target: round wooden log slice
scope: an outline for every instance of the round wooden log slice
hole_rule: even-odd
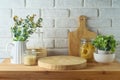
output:
[[[74,70],[84,68],[86,67],[86,62],[88,62],[84,59],[79,57],[71,56],[52,56],[48,57],[40,58],[38,61],[38,66],[49,69],[54,70]]]

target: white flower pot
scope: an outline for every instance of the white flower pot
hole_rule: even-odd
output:
[[[115,58],[115,54],[104,54],[94,53],[94,59],[96,62],[103,63],[109,63],[113,62]]]
[[[99,50],[98,48],[97,53],[102,54],[109,54],[109,51]]]

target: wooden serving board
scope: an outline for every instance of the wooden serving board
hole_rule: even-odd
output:
[[[79,56],[80,42],[81,39],[83,38],[88,40],[91,39],[95,38],[97,35],[95,32],[92,32],[87,29],[86,24],[87,17],[85,16],[80,16],[79,20],[80,22],[80,24],[76,31],[71,32],[70,31],[68,36],[69,44],[69,55],[75,56]]]
[[[52,56],[48,57],[40,58],[38,61],[38,66],[49,69],[54,70],[64,70],[79,69],[87,67],[86,66],[86,60],[82,58],[73,56]]]

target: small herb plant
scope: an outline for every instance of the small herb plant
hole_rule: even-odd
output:
[[[94,41],[93,40],[93,44],[97,49],[107,51],[111,51],[113,53],[114,52],[117,45],[117,44],[116,40],[115,40],[113,35],[107,35],[109,36],[102,35],[98,35]]]
[[[13,36],[13,40],[16,41],[25,41],[29,38],[27,37],[31,37],[29,36],[35,32],[37,27],[38,27],[38,28],[43,26],[41,26],[42,18],[39,18],[35,23],[34,19],[35,15],[30,16],[29,14],[28,17],[27,15],[25,19],[19,18],[17,17],[19,16],[14,16],[13,21],[14,19],[14,25],[15,26],[11,27],[11,31]]]

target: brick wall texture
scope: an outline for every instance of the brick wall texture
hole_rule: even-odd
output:
[[[68,32],[77,28],[79,24],[78,21],[78,17],[81,15],[86,15],[88,18],[88,25],[87,23],[88,28],[93,30],[93,31],[97,32],[97,31],[102,34],[113,34],[118,41],[120,40],[120,34],[119,36],[120,30],[120,24],[119,26],[120,20],[120,0],[0,0],[0,53],[6,53],[5,48],[7,43],[11,42],[12,41],[10,32],[10,28],[13,24],[13,20],[12,19],[14,15],[16,15],[23,18],[28,15],[36,14],[38,18],[39,17],[42,17],[43,19],[43,24],[42,22],[43,30],[44,34],[43,35],[44,41],[46,46],[49,51],[50,49],[50,56],[53,52],[53,54],[67,54],[68,50]],[[37,38],[36,34],[34,35],[32,35],[30,40],[35,44]]]

